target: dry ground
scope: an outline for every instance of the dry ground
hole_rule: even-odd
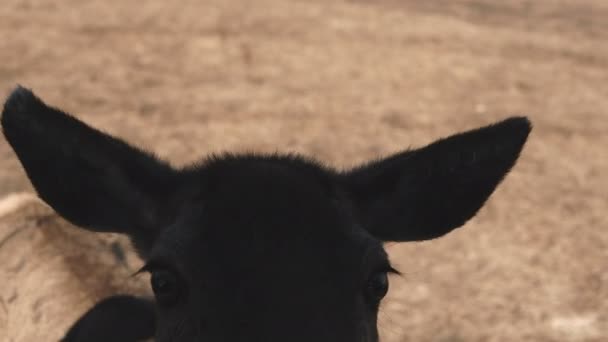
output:
[[[0,94],[7,94],[16,83],[26,84],[51,103],[71,111],[89,123],[154,150],[177,165],[193,161],[206,153],[223,150],[298,151],[341,167],[412,146],[418,146],[455,131],[489,123],[513,114],[528,114],[536,126],[519,164],[480,214],[463,229],[435,242],[388,246],[392,259],[405,276],[393,279],[391,293],[380,314],[384,341],[601,341],[608,333],[608,173],[608,3],[603,0],[572,0],[502,1],[480,0],[427,1],[408,0],[310,1],[258,0],[254,1],[49,1],[3,0],[0,9]],[[125,280],[133,260],[119,268],[112,256],[118,248],[115,238],[76,233],[44,207],[25,196],[13,196],[2,202],[0,229],[0,272],[3,284],[0,294],[0,341],[56,340],[71,320],[97,298],[123,286],[132,290],[141,285]],[[0,140],[0,197],[32,189],[5,141]],[[110,266],[119,269],[114,277],[105,277]]]

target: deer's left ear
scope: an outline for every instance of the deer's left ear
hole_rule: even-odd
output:
[[[455,135],[435,142],[423,148],[404,152],[361,166],[342,175],[345,186],[352,197],[358,217],[371,234],[384,241],[415,241],[431,239],[441,236],[462,225],[475,215],[515,163],[531,129],[531,123],[525,118],[510,118],[500,123]]]

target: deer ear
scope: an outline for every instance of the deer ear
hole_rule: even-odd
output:
[[[39,196],[65,218],[75,224],[94,231],[110,231],[144,236],[151,235],[150,230],[154,228],[166,199],[169,195],[176,178],[175,173],[169,166],[151,155],[133,147],[122,141],[92,128],[60,110],[48,106],[27,89],[19,87],[9,96],[4,106],[1,121],[4,135],[16,153]]]
[[[494,190],[516,162],[531,129],[531,123],[525,118],[510,118],[500,123],[455,135],[435,142],[420,149],[403,152],[359,167],[342,175],[345,185],[350,193],[359,216],[364,225],[372,234],[384,241],[413,241],[431,239],[441,236],[462,225],[477,213]]]

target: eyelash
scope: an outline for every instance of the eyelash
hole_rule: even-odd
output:
[[[162,270],[168,270],[173,271],[173,268],[168,266],[164,263],[160,261],[159,261],[151,260],[153,261],[149,261],[135,273],[135,275],[140,274],[144,272],[151,273],[155,271]]]
[[[388,266],[386,270],[384,271],[390,274],[392,274],[400,276],[402,275],[402,273],[396,269],[391,266]]]
[[[167,269],[171,270],[171,267],[167,267],[164,263],[156,261],[148,261],[145,265],[135,272],[132,276],[135,276],[145,272],[147,273],[151,273],[158,270],[163,270]],[[388,274],[394,274],[392,275],[402,276],[402,273],[389,264],[387,264],[379,269],[377,272],[384,272]]]

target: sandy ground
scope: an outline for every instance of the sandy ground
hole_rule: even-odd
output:
[[[452,132],[487,124],[513,114],[527,114],[536,126],[518,165],[476,219],[448,237],[433,242],[387,246],[392,259],[405,276],[393,279],[389,297],[382,309],[380,325],[384,341],[602,341],[608,331],[608,143],[608,2],[601,0],[561,0],[513,1],[469,0],[435,1],[398,0],[322,1],[239,0],[231,1],[42,1],[4,0],[0,9],[0,94],[7,94],[17,82],[31,88],[49,102],[76,114],[87,122],[147,147],[177,165],[195,161],[206,153],[228,150],[297,151],[341,167],[412,146],[419,146]],[[0,222],[0,271],[3,281],[0,300],[0,341],[55,340],[75,316],[98,298],[126,287],[137,290],[112,257],[122,241],[78,232],[26,195],[8,195],[32,190],[5,140],[0,140],[0,197],[5,197]],[[108,268],[121,269],[110,278]]]

